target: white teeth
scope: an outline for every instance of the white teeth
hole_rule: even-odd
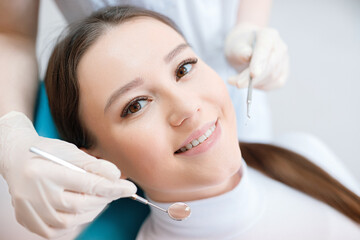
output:
[[[185,146],[187,150],[189,150],[193,147],[191,143],[190,143]]]
[[[207,139],[206,136],[203,135],[198,138],[199,143],[201,143],[205,141]]]
[[[205,134],[201,136],[197,139],[195,139],[191,142],[189,143],[185,146],[181,148],[176,152],[184,152],[188,150],[192,149],[192,148],[197,146],[203,142],[208,138],[209,138],[214,131],[216,127],[214,124],[213,126],[208,129],[205,133]]]
[[[207,138],[211,135],[212,131],[209,129],[208,129],[205,134],[205,135]]]
[[[191,143],[194,147],[198,145],[199,145],[199,141],[195,139],[195,141],[194,139]]]

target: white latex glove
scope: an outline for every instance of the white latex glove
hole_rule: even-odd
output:
[[[225,44],[225,54],[229,63],[240,73],[227,79],[229,83],[238,87],[239,88],[243,88],[248,86],[250,74],[253,78],[253,87],[263,90],[271,90],[279,87],[283,85],[287,79],[289,68],[289,63],[288,50],[286,44],[284,43],[275,29],[267,28],[260,28],[254,25],[246,24],[238,24],[227,36]]]
[[[121,173],[115,165],[107,161],[97,159],[80,150],[74,145],[59,140],[43,138],[38,136],[31,122],[23,113],[11,112],[0,119],[0,172],[7,182],[18,222],[31,231],[44,237],[49,238],[57,237],[74,230],[79,225],[90,222],[105,208],[107,204],[116,199],[130,196],[136,192],[136,186],[129,181],[119,179]],[[29,152],[30,146],[35,146],[64,160],[70,162],[91,173],[82,173],[74,171]]]

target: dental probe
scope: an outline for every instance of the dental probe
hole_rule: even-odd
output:
[[[133,194],[130,198],[144,204],[151,206],[168,214],[171,219],[179,221],[185,220],[188,216],[189,217],[191,213],[191,209],[190,208],[187,204],[180,202],[173,203],[173,204],[169,206],[167,210],[164,209],[150,202],[146,199],[141,197],[136,194]],[[53,155],[38,148],[34,147],[30,147],[30,152],[34,153],[46,159],[68,168],[72,170],[77,171],[83,173],[89,173],[83,169],[72,164]]]
[[[247,95],[247,116],[250,120],[250,108],[252,101],[252,96],[253,84],[253,80],[250,72],[249,77],[249,79]],[[252,44],[252,48],[253,50],[255,45],[256,39],[256,34],[254,31],[254,38]]]
[[[247,116],[250,120],[250,108],[252,100],[252,87],[253,89],[252,78],[250,74],[250,76],[248,85],[247,100]]]

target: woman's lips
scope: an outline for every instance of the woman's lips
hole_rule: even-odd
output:
[[[188,139],[192,140],[191,142],[187,141],[185,141],[189,144],[183,145],[186,147],[183,147],[174,153],[181,155],[187,156],[194,155],[204,152],[211,148],[219,138],[221,134],[221,128],[217,121],[216,121],[205,125],[200,131],[195,131]],[[196,136],[195,138],[191,136]]]

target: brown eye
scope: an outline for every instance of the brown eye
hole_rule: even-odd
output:
[[[146,97],[140,97],[135,99],[129,103],[128,104],[124,109],[121,115],[121,117],[125,117],[128,115],[130,115],[139,112],[143,108],[149,103],[149,99]]]
[[[186,65],[184,65],[180,67],[177,72],[176,76],[179,78],[183,77],[184,76],[188,73],[188,69],[184,66]]]
[[[193,66],[197,61],[197,59],[189,59],[191,60],[186,60],[186,62],[181,65],[180,66],[176,71],[176,78],[179,79],[183,77],[190,72]]]
[[[140,110],[141,108],[141,106],[139,102],[137,102],[133,103],[133,104],[129,106],[129,111],[132,113],[134,113]]]

